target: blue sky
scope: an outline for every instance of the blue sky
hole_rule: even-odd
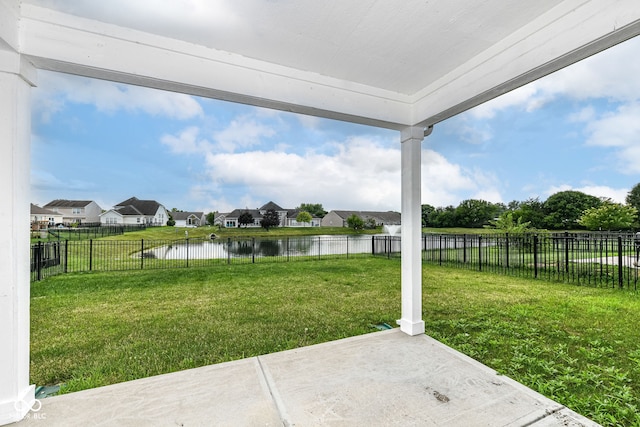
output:
[[[236,208],[256,208],[271,200],[288,209],[304,203],[322,203],[325,209],[400,210],[400,145],[398,132],[91,79],[40,70],[37,88],[33,88],[32,147],[32,201],[41,206],[57,198],[95,200],[104,210],[132,196],[156,200],[171,209],[226,212]],[[437,125],[423,143],[422,202],[437,206],[456,205],[464,199],[475,198],[504,203],[536,197],[541,200],[558,191],[572,189],[621,202],[640,177],[640,39],[633,39]]]

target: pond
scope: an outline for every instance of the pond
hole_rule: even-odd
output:
[[[314,256],[370,253],[379,251],[379,246],[388,243],[388,247],[400,248],[399,239],[393,239],[388,236],[376,235],[348,236],[323,235],[317,236],[292,237],[277,239],[254,239],[221,241],[215,240],[210,241],[190,240],[171,244],[144,251],[158,259],[176,260],[191,259],[222,259],[231,257],[235,258],[253,256],[269,257],[280,256]]]

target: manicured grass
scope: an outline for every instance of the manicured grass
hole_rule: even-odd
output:
[[[373,325],[384,322],[393,325],[400,312],[400,260],[376,258],[361,258],[290,263],[233,265],[208,268],[63,275],[32,284],[32,382],[38,385],[65,383],[65,391],[76,390],[347,337],[374,331]],[[581,287],[432,266],[424,266],[424,317],[428,334],[540,392],[605,425],[640,426],[640,329],[637,324],[640,313],[640,297],[634,292]]]
[[[150,227],[144,230],[128,232],[123,235],[113,236],[104,238],[104,240],[137,240],[141,239],[156,240],[177,240],[185,238],[187,232],[189,238],[208,238],[213,232],[219,239],[254,237],[267,237],[271,238],[301,236],[332,235],[363,234],[378,234],[382,232],[381,227],[369,230],[361,230],[355,231],[349,228],[343,227],[278,227],[267,230],[258,227],[238,228],[221,228],[217,226],[207,226],[194,228],[166,227]]]
[[[637,324],[640,313],[640,296],[634,292],[580,287],[442,268],[426,268],[425,273],[425,320],[427,324],[427,334],[549,397],[604,425],[640,426],[640,333]]]
[[[282,264],[231,265],[202,269],[186,269],[116,273],[75,274],[54,277],[32,285],[32,380],[39,385],[65,383],[70,391],[297,347],[375,331],[372,325],[384,322],[393,323],[399,311],[399,271],[397,266],[379,271],[381,266],[393,266],[382,260],[365,257],[361,262],[317,261]]]

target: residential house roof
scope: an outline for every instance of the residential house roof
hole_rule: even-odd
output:
[[[226,218],[239,218],[239,217],[242,213],[246,212],[250,213],[253,217],[255,219],[261,219],[263,216],[260,211],[261,210],[253,209],[234,209],[234,210],[227,214],[226,213]]]
[[[76,200],[56,199],[44,205],[44,208],[72,208],[85,207],[93,201],[80,200]]]
[[[120,206],[114,209],[114,211],[122,215],[137,216],[144,215],[143,213],[134,206],[130,205],[125,205],[127,206]]]
[[[116,210],[122,213],[123,212],[119,209],[126,207],[132,207],[135,209],[134,213],[124,213],[122,214],[129,215],[139,215],[139,214],[151,216],[155,215],[161,205],[161,204],[154,200],[141,200],[135,197],[131,197],[131,198],[119,203],[114,206],[114,210]]]
[[[170,212],[170,213],[174,220],[187,220],[190,216],[194,216],[198,218],[202,218],[204,214],[203,212]]]
[[[259,209],[262,210],[267,210],[272,209],[276,211],[284,211],[287,209],[284,209],[275,203],[271,201],[270,201],[264,205]]]
[[[31,203],[30,208],[30,213],[33,214],[54,215],[59,215],[59,214],[55,212],[38,206]]]

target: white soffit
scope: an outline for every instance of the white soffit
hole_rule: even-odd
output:
[[[333,118],[399,129],[408,125],[428,125],[444,119],[640,33],[640,2],[636,0],[539,0],[528,2],[517,0],[353,0],[250,0],[130,1],[32,0],[21,4],[20,51],[30,57],[38,67]]]

